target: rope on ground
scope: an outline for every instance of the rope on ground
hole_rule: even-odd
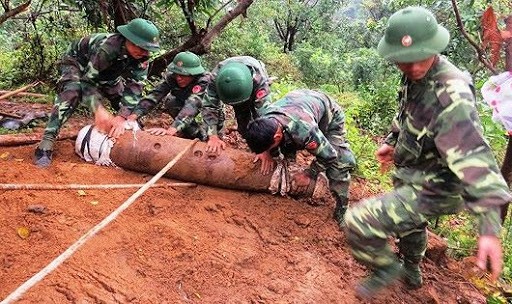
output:
[[[160,178],[172,167],[176,164],[176,163],[198,140],[196,139],[177,155],[142,187],[131,196],[121,205],[108,216],[98,224],[92,228],[78,240],[67,249],[49,264],[28,280],[17,288],[17,289],[4,299],[0,304],[8,304],[12,303],[21,297],[25,292],[36,284],[55,269],[66,260],[84,244],[98,232],[106,226],[118,216],[122,212],[126,209],[141,195],[153,184]]]
[[[0,190],[87,190],[118,189],[139,188],[144,186],[144,184],[59,184],[48,184],[45,183],[41,184],[0,184]],[[186,183],[177,182],[173,183],[155,184],[148,186],[152,188],[183,187],[194,187],[198,185],[194,183]]]

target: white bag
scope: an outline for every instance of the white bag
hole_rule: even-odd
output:
[[[493,110],[493,120],[501,123],[510,134],[512,134],[512,72],[507,71],[498,75],[492,76],[485,82],[481,89],[482,97]]]
[[[115,142],[105,134],[100,132],[92,125],[87,125],[79,131],[75,144],[75,152],[83,159],[88,162],[93,162],[97,165],[111,166],[115,166],[110,157],[110,152]]]

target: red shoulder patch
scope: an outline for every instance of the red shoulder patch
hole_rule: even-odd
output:
[[[261,89],[257,91],[256,94],[256,99],[261,99],[268,95],[267,91],[265,89]]]
[[[202,87],[199,85],[195,85],[192,89],[192,93],[195,94],[196,94],[202,91]]]
[[[316,141],[312,141],[306,144],[306,149],[309,150],[314,150],[318,148],[318,143]]]

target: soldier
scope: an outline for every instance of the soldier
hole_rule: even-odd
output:
[[[201,111],[203,119],[207,127],[207,132],[209,137],[207,145],[207,151],[218,154],[220,150],[225,148],[225,143],[219,138],[218,133],[219,117],[223,114],[221,101],[229,105],[233,106],[237,123],[239,133],[245,138],[247,124],[258,116],[258,111],[270,102],[270,84],[268,75],[264,65],[261,61],[249,56],[238,56],[229,58],[219,63],[212,72],[213,78],[208,87],[206,96]]]
[[[359,298],[369,298],[398,279],[402,279],[409,288],[419,288],[423,284],[419,265],[427,246],[427,218],[459,212],[466,206],[479,217],[478,266],[485,269],[489,258],[493,279],[498,277],[502,267],[502,250],[499,237],[500,229],[500,206],[511,200],[507,185],[501,175],[491,150],[483,136],[483,131],[475,105],[475,95],[471,78],[449,62],[445,57],[439,55],[448,45],[449,33],[443,26],[439,25],[431,12],[421,7],[409,7],[398,11],[390,17],[385,33],[378,45],[378,52],[386,59],[394,63],[403,74],[398,113],[393,123],[392,130],[385,142],[377,151],[376,155],[381,164],[393,161],[396,167],[394,174],[394,190],[384,195],[368,199],[350,208],[345,216],[347,237],[353,256],[371,269],[372,273],[355,288]],[[389,236],[397,237],[399,241],[398,247],[402,264],[386,242]]]
[[[95,115],[96,125],[111,136],[115,137],[124,130],[124,124],[125,120],[131,112],[142,92],[143,86],[142,82],[147,76],[148,61],[150,52],[159,49],[158,37],[159,32],[153,23],[145,19],[137,18],[117,28],[120,33],[105,33],[93,34],[73,43],[63,57],[60,63],[61,76],[57,84],[58,93],[42,139],[35,152],[35,164],[42,168],[50,165],[52,158],[54,142],[62,126],[81,103],[86,104]],[[117,111],[117,116],[113,119],[101,104],[103,98],[109,99],[112,108]]]
[[[265,175],[272,168],[267,165],[272,161],[272,154],[279,152],[289,159],[294,159],[297,151],[305,149],[316,157],[308,169],[294,176],[292,183],[292,190],[299,193],[304,191],[312,180],[316,180],[319,173],[325,170],[329,183],[329,188],[336,201],[335,211],[333,216],[341,228],[344,224],[343,220],[348,204],[348,194],[350,179],[350,172],[355,168],[355,158],[345,138],[344,119],[344,113],[338,104],[325,94],[310,90],[296,90],[289,93],[283,98],[261,110],[261,116],[248,124],[246,135],[246,141],[252,151],[257,153],[262,162],[262,170]]]
[[[157,85],[145,98],[141,99],[128,119],[133,120],[145,115],[159,103],[163,100],[166,111],[172,116],[174,120],[172,124],[168,129],[160,128],[153,128],[146,130],[155,135],[177,135],[188,139],[198,138],[204,141],[207,139],[206,133],[194,118],[199,114],[201,106],[206,90],[208,84],[211,78],[211,74],[207,72],[201,64],[200,58],[192,52],[186,51],[176,55],[173,61],[168,67],[168,73],[164,76],[164,80]],[[221,118],[218,125],[222,126],[223,120]]]

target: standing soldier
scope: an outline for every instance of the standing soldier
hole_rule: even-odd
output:
[[[262,170],[265,175],[272,169],[269,165],[272,161],[272,154],[281,153],[287,158],[295,158],[297,151],[305,149],[316,157],[308,169],[299,174],[294,175],[292,183],[292,190],[299,193],[304,191],[317,177],[320,172],[325,171],[329,182],[329,188],[335,199],[336,204],[334,213],[334,217],[341,228],[344,224],[343,220],[348,204],[348,194],[350,179],[350,173],[355,167],[355,158],[345,138],[346,133],[344,127],[345,116],[339,105],[325,94],[310,90],[297,90],[289,93],[283,98],[277,101],[260,112],[261,116],[248,124],[246,135],[246,141],[252,151],[257,153],[262,162]]]
[[[207,151],[219,154],[220,150],[225,148],[225,143],[219,138],[218,133],[219,117],[223,115],[223,107],[221,101],[226,104],[233,106],[237,122],[238,132],[245,138],[247,124],[252,120],[258,117],[258,111],[270,103],[270,84],[268,75],[264,65],[261,61],[249,56],[238,56],[229,58],[219,63],[212,72],[213,78],[208,87],[206,97],[203,103],[203,107],[201,111],[203,119],[207,127],[207,131],[209,138],[207,145]]]
[[[159,32],[153,23],[145,19],[137,18],[124,25],[118,26],[119,33],[102,33],[90,35],[72,44],[62,59],[60,68],[61,76],[57,84],[58,93],[42,139],[35,152],[35,164],[41,167],[47,167],[51,163],[54,143],[60,129],[81,103],[86,104],[95,115],[96,126],[114,137],[124,130],[124,121],[130,114],[142,92],[143,85],[142,81],[146,79],[150,52],[159,49],[158,37]],[[101,103],[103,98],[107,98],[112,106],[117,112],[117,116],[112,119]]]
[[[200,58],[192,52],[186,51],[176,55],[173,61],[168,67],[168,73],[164,76],[164,80],[157,85],[145,98],[141,99],[128,119],[133,120],[145,115],[163,100],[166,111],[172,116],[174,120],[172,124],[168,129],[160,128],[155,128],[146,130],[155,135],[176,135],[187,138],[198,138],[206,142],[206,133],[196,121],[195,118],[199,113],[206,90],[208,84],[211,78],[211,74],[207,72],[201,64]],[[222,127],[223,120],[221,119],[219,123]]]
[[[394,190],[384,195],[368,199],[350,208],[345,216],[348,241],[355,259],[370,267],[372,273],[356,287],[356,294],[362,298],[369,298],[401,277],[409,288],[419,288],[423,283],[419,264],[427,247],[427,218],[456,213],[462,210],[465,205],[479,217],[478,265],[485,270],[489,259],[494,280],[498,277],[502,268],[502,250],[499,237],[500,229],[500,206],[512,199],[507,186],[499,170],[490,147],[485,140],[475,105],[474,88],[470,77],[452,64],[444,57],[439,55],[448,45],[449,33],[443,26],[439,25],[431,12],[421,7],[407,7],[390,16],[385,33],[378,46],[380,55],[394,63],[403,74],[399,110],[390,133],[385,142],[375,153],[382,165],[393,160],[396,167],[394,178]],[[399,238],[398,250],[402,258],[401,264],[386,241],[390,236]]]

